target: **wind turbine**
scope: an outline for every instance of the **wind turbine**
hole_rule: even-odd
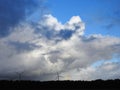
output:
[[[24,73],[29,71],[28,70],[27,68],[26,70],[24,70],[20,72],[16,72],[16,73],[18,76],[18,80],[22,80],[23,74],[26,74]]]
[[[16,72],[16,73],[18,76],[18,80],[21,81],[22,80],[22,76],[24,72],[24,71],[20,72]]]
[[[59,82],[60,78],[60,77],[64,77],[62,76],[57,72],[57,79]]]

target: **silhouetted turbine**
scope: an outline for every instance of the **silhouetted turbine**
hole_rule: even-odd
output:
[[[25,72],[16,72],[16,73],[18,76],[18,80],[22,80],[22,74]]]
[[[62,76],[60,76],[58,72],[57,73],[57,79],[59,82],[60,78],[61,77],[64,77]]]

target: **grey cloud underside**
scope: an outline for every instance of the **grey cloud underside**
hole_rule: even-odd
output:
[[[14,49],[18,51],[18,53],[22,53],[26,51],[30,51],[35,49],[36,48],[40,48],[41,46],[40,45],[38,46],[34,44],[27,42],[23,42],[25,43],[21,42],[15,41],[17,42],[9,42],[8,44],[12,46],[14,47],[12,48],[16,48]]]
[[[103,79],[116,78],[118,78],[118,76],[120,72],[117,68],[119,68],[119,63],[106,63],[116,55],[117,60],[118,59],[120,55],[119,56],[120,50],[120,38],[113,37],[109,36],[104,36],[96,34],[88,36],[84,36],[84,31],[85,27],[83,22],[82,21],[79,16],[73,16],[69,21],[64,24],[61,24],[56,18],[51,15],[45,15],[41,21],[40,21],[35,25],[34,25],[23,23],[13,28],[13,32],[9,35],[3,38],[0,38],[0,76],[1,78],[18,79],[18,75],[16,75],[16,72],[20,72],[19,73],[23,72],[22,77],[23,79],[42,80],[56,80],[56,72],[58,72],[64,77],[60,79],[64,79],[77,80],[79,79],[88,80],[100,78]],[[104,60],[104,63],[102,64],[98,67],[92,67],[92,64],[99,61],[100,60]],[[112,72],[116,73],[106,78],[104,76],[105,71],[106,73],[111,74]],[[100,71],[99,73],[97,72]]]
[[[48,29],[46,27],[42,29],[36,29],[35,33],[39,33],[44,37],[50,39],[52,39],[56,37],[57,38],[58,37],[59,38],[58,41],[60,40],[63,39],[69,39],[72,35],[74,32],[75,31],[67,30],[61,30],[60,32],[54,31],[52,29],[52,31]],[[60,39],[60,38],[61,38],[62,39]],[[56,41],[57,41],[57,40],[56,39]]]

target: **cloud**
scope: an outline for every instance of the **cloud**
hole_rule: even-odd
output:
[[[108,36],[104,36],[99,34],[96,34],[88,36],[84,36],[84,30],[85,28],[84,23],[80,18],[79,16],[74,16],[68,21],[64,24],[60,23],[54,16],[50,15],[45,15],[39,22],[34,25],[26,23],[21,23],[17,26],[13,28],[14,32],[11,32],[10,35],[6,36],[7,37],[0,38],[0,72],[1,78],[10,78],[8,77],[16,78],[16,72],[24,72],[23,75],[23,79],[42,80],[56,80],[56,72],[58,72],[64,76],[64,79],[69,77],[69,79],[80,79],[89,80],[99,78],[103,78],[103,74],[107,71],[107,73],[116,72],[117,74],[113,74],[109,77],[103,79],[114,78],[118,78],[117,76],[119,71],[118,72],[116,68],[120,66],[116,63],[104,64],[98,68],[96,67],[92,67],[92,64],[99,61],[100,60],[105,60],[105,62],[109,61],[111,59],[116,55],[117,57],[115,58],[119,58],[120,54],[120,38]],[[76,74],[80,75],[80,77],[78,76],[74,76],[74,74]],[[98,69],[102,73],[98,74]]]
[[[116,62],[118,63],[112,62],[105,62],[100,65],[101,66],[95,67],[89,66],[85,68],[79,69],[74,69],[67,72],[65,72],[63,73],[64,77],[63,79],[62,77],[63,81],[65,79],[70,80],[68,79],[75,80],[88,80],[86,81],[100,79],[106,80],[109,79],[114,79],[119,78],[119,76],[120,70],[117,68],[120,68],[120,63]],[[69,79],[66,78],[69,74]]]
[[[42,0],[14,0],[16,1],[10,0],[0,0],[0,37],[6,36],[7,35],[11,32],[10,28],[15,26],[22,21],[26,21],[24,20],[30,15],[39,7],[39,10],[42,5]]]
[[[73,16],[69,21],[64,24],[63,24],[56,19],[58,18],[56,18],[49,14],[50,15],[45,15],[43,16],[41,21],[38,23],[37,30],[36,32],[39,33],[39,31],[41,35],[46,37],[50,39],[51,38],[56,37],[56,38],[58,37],[63,39],[67,39],[72,36],[72,33],[76,32],[76,34],[79,34],[77,35],[82,36],[84,34],[84,30],[85,28],[84,24],[81,20],[79,16]]]

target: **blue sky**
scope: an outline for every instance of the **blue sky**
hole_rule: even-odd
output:
[[[48,80],[55,80],[56,72],[59,72],[64,77],[60,80],[81,80],[110,79],[114,79],[119,78],[120,72],[120,30],[120,0],[44,0],[0,0],[0,79],[16,79],[15,73],[17,72],[21,73],[24,72],[22,79],[27,80],[39,80],[43,81]]]
[[[86,26],[85,33],[86,35],[95,33],[100,34],[98,33],[105,35],[111,35],[115,36],[120,37],[119,29],[120,29],[120,11],[119,6],[120,0],[51,0],[46,2],[53,16],[57,17],[57,19],[63,23],[64,23],[69,20],[69,18],[75,15],[79,15],[83,21],[83,23],[84,21]]]

